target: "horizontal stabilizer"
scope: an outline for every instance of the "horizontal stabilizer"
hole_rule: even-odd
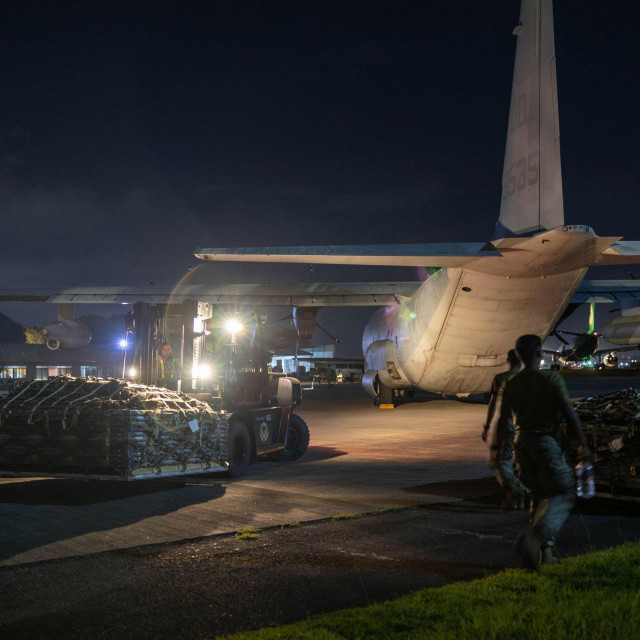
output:
[[[628,279],[630,280],[584,280],[576,291],[571,299],[571,303],[608,303],[626,300],[638,300],[640,303],[640,280]]]
[[[622,241],[616,242],[602,252],[598,257],[596,265],[615,265],[640,263],[640,241],[626,241]]]
[[[63,289],[44,289],[0,290],[0,302],[29,302],[95,304],[146,302],[152,304],[178,304],[188,300],[194,300],[216,304],[272,306],[382,306],[396,303],[413,295],[420,286],[421,282],[365,282],[359,283],[252,284],[220,285],[186,285],[174,290],[169,286],[137,288],[133,287],[78,287]]]
[[[350,245],[240,248],[200,248],[195,251],[196,258],[211,261],[273,262],[356,265],[391,266],[405,266],[458,267],[483,257],[500,257],[500,253],[491,246],[484,243],[433,243],[426,244]]]

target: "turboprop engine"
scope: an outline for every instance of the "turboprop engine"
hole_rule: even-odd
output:
[[[91,339],[91,332],[88,326],[77,320],[62,318],[44,328],[42,332],[46,342],[47,347],[51,350],[56,350],[60,348],[74,350],[79,349],[88,345]]]
[[[365,328],[362,342],[365,359],[365,371],[362,378],[362,385],[365,391],[382,405],[390,404],[393,400],[393,389],[409,389],[412,385],[401,365],[397,347],[397,336],[391,329],[396,323],[395,317],[399,312],[399,308],[389,309],[385,308],[377,311],[368,322]]]

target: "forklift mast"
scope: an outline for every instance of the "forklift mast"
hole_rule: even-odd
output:
[[[136,379],[145,384],[156,385],[159,380],[158,360],[164,341],[171,346],[173,355],[181,365],[182,375],[179,390],[188,393],[203,392],[221,396],[224,390],[230,391],[241,377],[245,381],[250,373],[259,378],[266,377],[272,352],[264,346],[262,328],[267,318],[257,310],[248,309],[242,313],[234,312],[199,301],[186,301],[180,304],[153,305],[142,302],[135,303],[132,321],[127,330],[134,335],[135,348],[132,365],[137,372]],[[242,321],[243,331],[230,333],[225,324],[230,318]]]

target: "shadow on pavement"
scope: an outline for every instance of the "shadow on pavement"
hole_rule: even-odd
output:
[[[501,496],[502,491],[494,476],[484,478],[467,480],[460,480],[432,483],[403,488],[405,492],[411,493],[437,495],[454,498],[468,499],[472,498],[488,496]]]
[[[92,533],[100,533],[111,544],[117,544],[111,532],[145,520],[175,512],[187,507],[197,507],[192,516],[198,518],[198,509],[210,510],[210,502],[224,496],[226,489],[221,483],[197,485],[165,479],[126,483],[115,483],[108,481],[43,480],[35,482],[11,482],[0,486],[0,514],[3,524],[0,534],[0,560],[5,560],[22,553],[61,541],[68,541],[64,548],[74,550],[76,543],[73,539]],[[132,544],[146,543],[146,530],[131,533],[130,539]],[[76,553],[86,553],[86,543],[79,541]]]
[[[93,504],[176,489],[184,487],[184,482],[166,479],[154,479],[126,482],[103,480],[91,480],[51,479],[32,482],[15,482],[0,485],[0,503],[14,503],[29,505],[63,505],[68,506]]]
[[[640,502],[631,502],[623,500],[619,500],[614,497],[609,498],[603,497],[596,497],[589,500],[578,500],[573,512],[587,516],[604,516],[608,517],[615,516],[622,516],[626,518],[640,518]]]
[[[309,446],[307,450],[302,457],[295,461],[296,464],[326,460],[342,456],[348,454],[348,451],[329,446]]]

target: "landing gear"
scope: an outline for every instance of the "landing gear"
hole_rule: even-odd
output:
[[[377,383],[377,396],[374,400],[374,405],[383,408],[394,408],[394,390],[379,381]]]

